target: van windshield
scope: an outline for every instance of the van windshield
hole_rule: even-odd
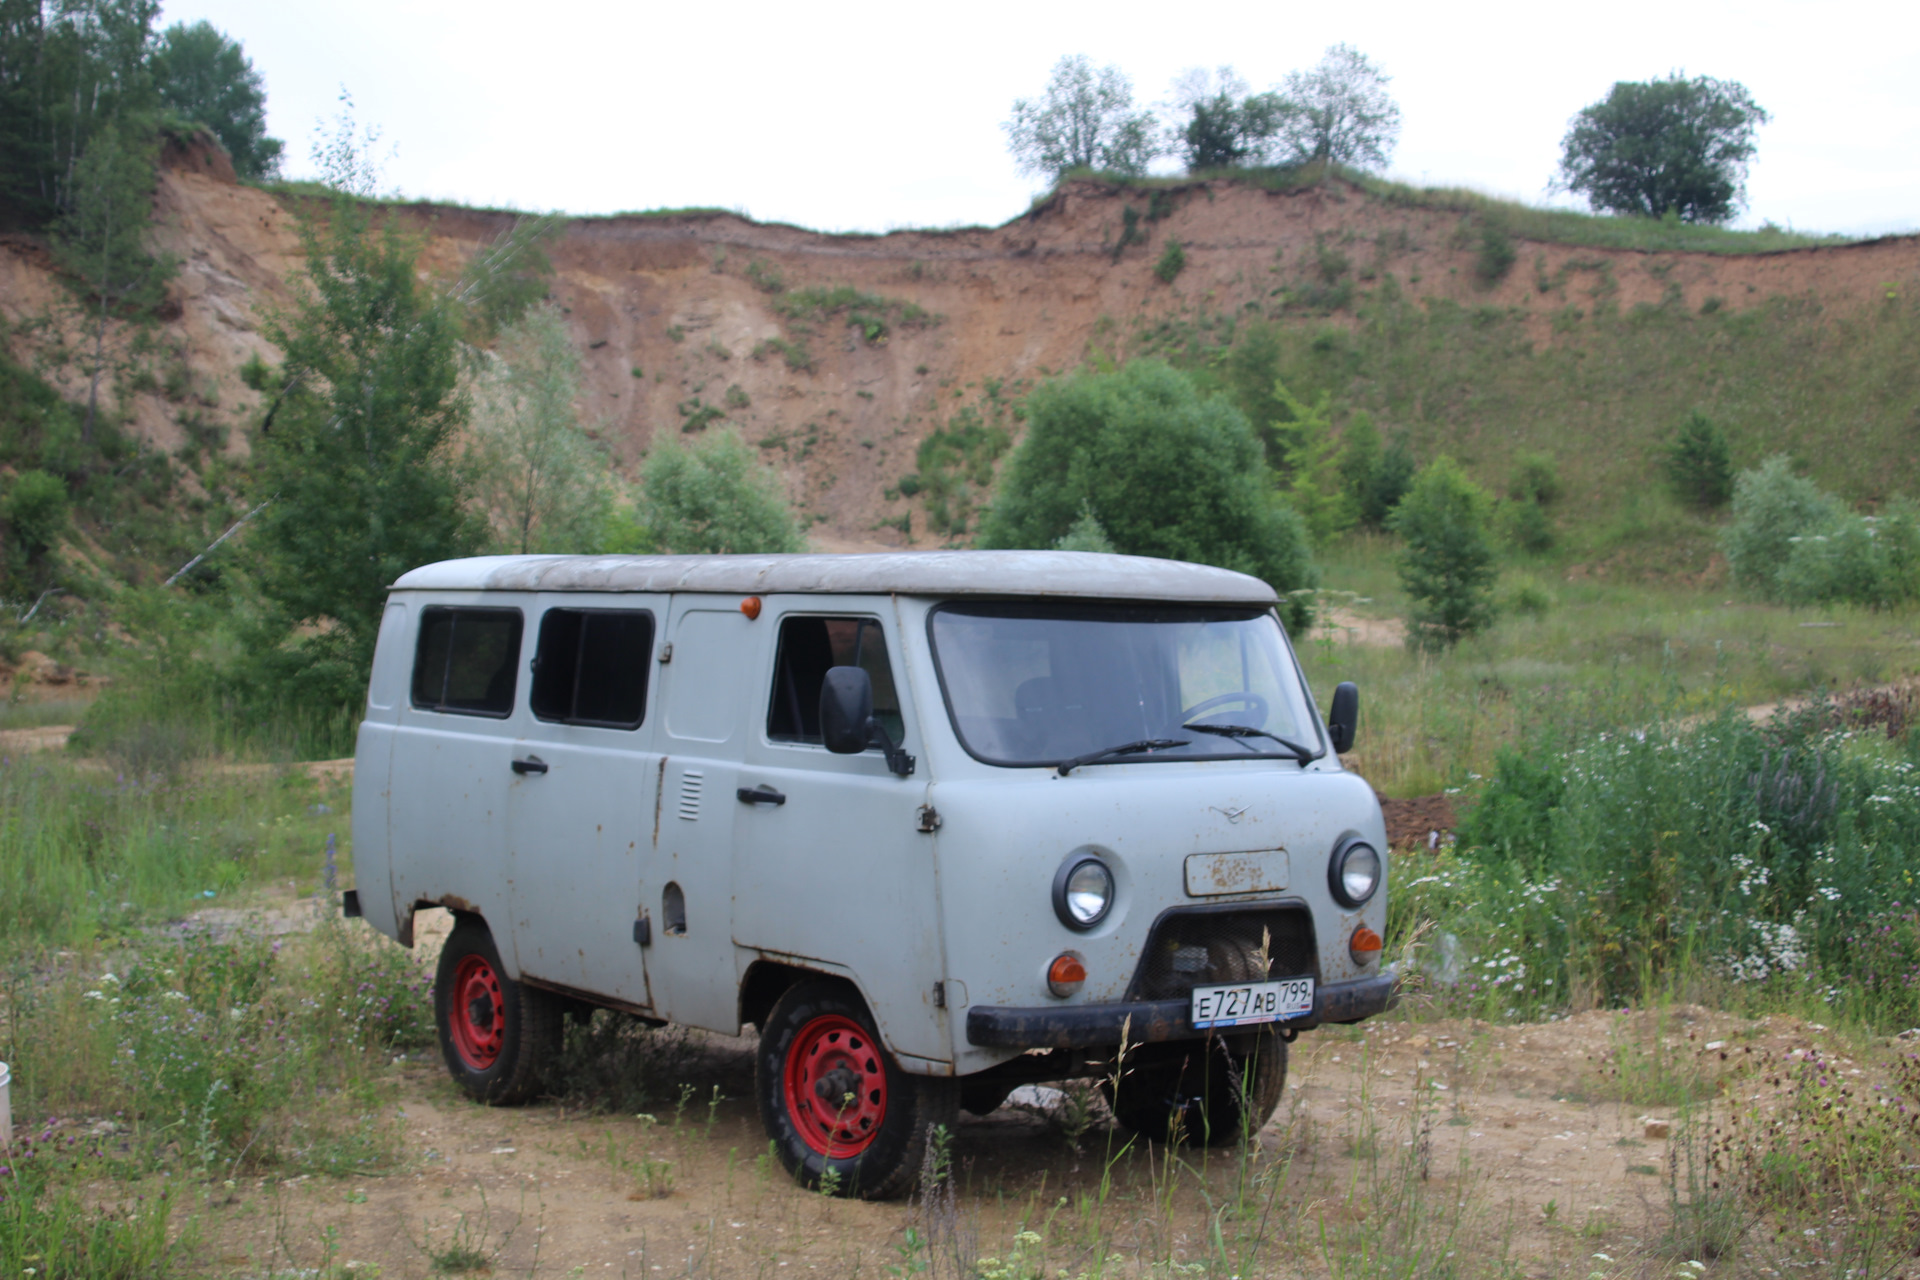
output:
[[[993,765],[1023,766],[1105,762],[1082,758],[1129,746],[1115,761],[1318,756],[1325,749],[1291,653],[1271,612],[1243,607],[1117,606],[995,602],[942,605],[931,616],[930,629],[936,664],[956,732],[971,755]]]

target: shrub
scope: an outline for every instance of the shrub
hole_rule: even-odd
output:
[[[1417,649],[1444,649],[1491,624],[1493,617],[1492,589],[1497,573],[1486,534],[1487,497],[1450,458],[1443,455],[1422,469],[1392,517],[1392,527],[1406,542],[1399,568],[1402,584],[1414,603],[1408,620],[1408,643]]]
[[[1719,427],[1703,415],[1697,412],[1691,414],[1667,452],[1665,463],[1666,476],[1673,491],[1681,501],[1702,510],[1715,509],[1726,504],[1733,495],[1735,479],[1727,439]]]
[[[1186,266],[1186,255],[1183,247],[1177,239],[1169,238],[1161,255],[1154,268],[1156,276],[1164,283],[1171,284]]]
[[[917,471],[900,483],[901,492],[908,496],[923,492],[927,525],[933,532],[955,537],[968,533],[979,499],[991,488],[997,463],[1012,445],[1012,435],[1004,419],[1006,409],[995,384],[989,381],[984,412],[975,405],[963,406],[922,441],[916,451]]]
[[[54,544],[66,529],[69,513],[69,498],[65,481],[43,470],[29,469],[19,475],[8,492],[0,511],[12,534],[30,559],[38,559]]]
[[[1057,550],[1112,553],[1115,549],[1105,530],[1090,509],[1083,509],[1082,515],[1073,525],[1053,546]]]
[[[1502,515],[1507,539],[1517,549],[1528,554],[1541,554],[1553,547],[1555,539],[1555,531],[1551,520],[1538,501],[1530,499],[1505,504]]]
[[[1514,589],[1505,602],[1505,609],[1515,614],[1536,618],[1543,617],[1552,609],[1553,598],[1538,584],[1523,583]]]
[[[1544,506],[1552,504],[1562,494],[1562,487],[1553,458],[1545,453],[1523,449],[1517,455],[1508,483],[1507,496],[1519,502],[1531,502]]]
[[[1855,603],[1881,609],[1901,604],[1920,596],[1920,529],[1913,506],[1903,503],[1881,518],[1845,514],[1823,532],[1804,534],[1793,541],[1786,561],[1776,574],[1779,597],[1795,604]]]
[[[1396,433],[1388,442],[1372,471],[1362,492],[1360,503],[1361,522],[1372,528],[1385,528],[1394,510],[1412,486],[1417,467],[1404,434]]]
[[[1475,276],[1483,286],[1490,287],[1502,280],[1511,270],[1517,259],[1517,252],[1510,233],[1502,221],[1491,219],[1481,221],[1478,237],[1478,249],[1475,261]]]
[[[1051,548],[1091,511],[1118,551],[1215,565],[1260,576],[1282,594],[1313,585],[1316,577],[1302,520],[1275,499],[1259,440],[1243,415],[1224,396],[1203,396],[1189,377],[1157,361],[1141,360],[1112,373],[1084,374],[1043,385],[1027,400],[1028,434],[1009,459],[979,543],[991,548]],[[1290,626],[1309,622],[1311,606],[1301,597],[1290,597],[1285,610]]]
[[[1776,456],[1736,479],[1731,520],[1721,537],[1735,581],[1768,599],[1797,604],[1853,603],[1881,609],[1920,598],[1920,510],[1903,501],[1877,517],[1857,515],[1805,478],[1794,475],[1786,458]]]
[[[656,548],[678,554],[799,552],[806,545],[775,473],[760,464],[756,452],[732,429],[724,429],[687,446],[663,435],[645,462],[640,483],[639,518]]]
[[[1478,917],[1445,922],[1482,955],[1511,947],[1551,989],[1530,994],[1575,1009],[1636,999],[1683,968],[1738,987],[1784,986],[1819,992],[1844,1014],[1894,1029],[1914,1025],[1920,1006],[1913,979],[1920,952],[1907,887],[1920,865],[1920,786],[1915,783],[1917,736],[1880,751],[1864,751],[1839,708],[1816,706],[1787,720],[1759,726],[1735,711],[1705,725],[1580,734],[1570,740],[1541,735],[1503,752],[1457,832],[1464,862],[1448,905]]]
[[[385,1052],[426,1047],[434,1043],[435,1029],[432,1002],[432,974],[414,954],[367,928],[350,926],[336,914],[328,910],[313,933],[314,953],[307,977],[311,989],[305,1007],[314,1033],[326,1042],[361,1052]]]
[[[1793,474],[1789,459],[1778,454],[1737,477],[1732,500],[1731,521],[1720,537],[1734,582],[1770,599],[1782,599],[1781,572],[1792,553],[1795,540],[1810,534],[1822,534],[1841,519],[1840,503],[1807,479]]]

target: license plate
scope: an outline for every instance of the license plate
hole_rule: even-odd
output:
[[[1314,978],[1300,977],[1259,983],[1198,987],[1191,991],[1191,1023],[1194,1029],[1230,1027],[1267,1023],[1310,1013],[1313,1007]]]

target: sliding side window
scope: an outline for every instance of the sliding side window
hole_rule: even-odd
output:
[[[439,712],[505,718],[513,711],[523,620],[518,609],[430,607],[422,610],[412,685],[412,703],[415,708]]]
[[[530,701],[534,714],[542,720],[631,731],[643,722],[653,640],[653,618],[648,612],[633,610],[548,609],[541,622]]]
[[[904,733],[899,697],[892,674],[880,623],[872,618],[789,617],[782,620],[768,720],[768,738],[775,742],[822,743],[819,715],[820,696],[827,670],[834,666],[856,666],[866,671],[872,682],[875,718],[897,744]]]

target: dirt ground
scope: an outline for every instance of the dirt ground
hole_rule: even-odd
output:
[[[1590,1256],[1645,1257],[1665,1232],[1670,1110],[1625,1104],[1612,1055],[1619,1044],[1663,1029],[1674,1061],[1719,1074],[1758,1054],[1831,1047],[1822,1028],[1779,1018],[1755,1022],[1685,1006],[1652,1027],[1649,1014],[1587,1013],[1560,1021],[1511,1027],[1463,1020],[1411,1021],[1407,1008],[1362,1027],[1307,1032],[1294,1044],[1285,1099],[1251,1155],[1188,1152],[1171,1166],[1163,1147],[1136,1145],[1114,1160],[1105,1208],[1095,1207],[1109,1158],[1125,1141],[1098,1121],[1072,1145],[1062,1130],[1054,1090],[1035,1089],[987,1118],[962,1115],[953,1144],[958,1197],[943,1218],[923,1205],[830,1200],[792,1185],[770,1155],[751,1100],[752,1039],[692,1035],[676,1059],[675,1089],[648,1114],[589,1114],[549,1104],[490,1110],[460,1096],[432,1050],[394,1060],[394,1122],[404,1128],[407,1164],[385,1177],[237,1179],[198,1205],[197,1265],[217,1276],[312,1275],[329,1265],[394,1279],[430,1276],[453,1249],[468,1248],[492,1274],[538,1276],[902,1275],[910,1228],[970,1257],[1007,1257],[1022,1229],[1041,1236],[1025,1256],[1074,1277],[1105,1257],[1105,1275],[1168,1274],[1165,1263],[1205,1258],[1211,1225],[1252,1173],[1257,1219],[1238,1219],[1237,1264],[1246,1275],[1324,1274],[1323,1232],[1361,1229],[1388,1184],[1405,1187],[1423,1169],[1422,1196],[1460,1204],[1458,1248],[1514,1259],[1521,1275],[1588,1275]],[[422,921],[420,948],[431,955],[445,936],[445,921]]]

